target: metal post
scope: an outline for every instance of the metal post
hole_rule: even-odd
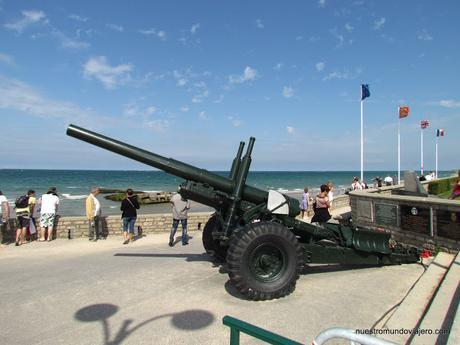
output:
[[[233,327],[231,327],[230,332],[230,345],[239,345],[240,343],[240,334],[239,330]]]
[[[424,176],[424,167],[423,150],[423,127],[421,130],[421,176]]]
[[[364,142],[363,123],[363,100],[361,100],[361,176],[360,174],[361,180],[360,180],[362,183],[363,179],[364,161]]]
[[[398,115],[398,184],[402,183],[401,182],[400,169],[400,121],[401,121]]]
[[[436,144],[435,161],[436,159],[435,166],[435,178],[438,178],[438,136],[436,136]]]

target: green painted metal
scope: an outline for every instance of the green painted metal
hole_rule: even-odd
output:
[[[223,324],[230,327],[230,345],[239,345],[240,341],[239,337],[241,332],[246,334],[252,337],[263,341],[269,344],[276,345],[303,345],[303,344],[287,338],[266,330],[230,316],[225,316],[223,319]]]

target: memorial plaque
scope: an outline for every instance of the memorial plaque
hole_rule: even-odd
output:
[[[401,213],[401,226],[402,230],[425,234],[430,234],[430,208],[425,207],[411,206],[403,205],[400,207]]]
[[[372,215],[372,205],[371,201],[361,200],[357,200],[356,207],[356,208],[358,219],[366,221],[371,221],[373,220]]]
[[[378,225],[389,226],[398,227],[398,207],[397,205],[382,203],[374,203],[375,217],[375,223]]]
[[[460,212],[445,211],[437,210],[437,234],[438,236],[455,240],[460,241]]]

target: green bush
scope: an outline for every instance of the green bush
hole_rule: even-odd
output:
[[[431,181],[428,186],[428,190],[429,194],[437,195],[446,194],[446,193],[451,191],[452,187],[456,180],[456,177],[453,177],[449,178],[445,178],[437,180]]]

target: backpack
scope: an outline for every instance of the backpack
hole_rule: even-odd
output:
[[[23,196],[18,197],[15,202],[15,207],[18,208],[25,208],[29,206],[29,197],[27,195],[23,195]]]

